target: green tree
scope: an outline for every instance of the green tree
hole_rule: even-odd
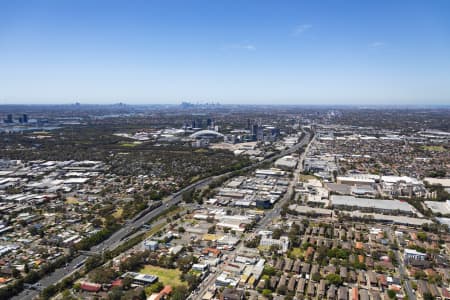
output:
[[[187,298],[188,294],[188,290],[183,286],[178,286],[174,288],[172,294],[170,298],[172,300],[184,300]]]
[[[316,282],[320,281],[321,277],[320,273],[316,272],[317,273],[312,274],[311,279]]]
[[[150,286],[149,285],[148,291],[151,293],[157,293],[161,291],[164,287],[164,284],[163,283],[158,281],[158,282],[155,283]]]
[[[275,239],[279,239],[281,236],[283,232],[282,229],[277,228],[273,230],[272,234],[272,238]]]
[[[85,267],[87,271],[93,270],[95,268],[101,264],[101,257],[99,255],[95,255],[88,258],[85,262]]]
[[[123,283],[123,287],[124,289],[128,289],[130,288],[132,283],[133,283],[133,278],[128,276],[127,275],[124,279],[123,277],[122,285]]]
[[[105,267],[100,267],[90,272],[89,277],[90,280],[97,283],[103,284],[110,283],[117,275],[115,271],[113,269]]]
[[[191,203],[193,202],[194,190],[195,189],[191,189],[187,191],[185,191],[182,195],[182,200],[186,203]]]
[[[331,284],[337,285],[341,285],[343,281],[341,277],[337,274],[329,274],[326,276],[326,280]]]
[[[73,285],[73,290],[77,291],[76,292],[80,291],[81,287],[81,284],[78,282]]]
[[[426,278],[426,274],[425,272],[421,270],[417,270],[414,274],[414,278],[418,280],[420,279],[424,279]]]
[[[118,287],[113,287],[108,295],[108,299],[111,300],[121,300],[124,294],[122,289]]]
[[[216,230],[215,225],[212,226],[208,228],[208,233],[210,234],[214,234]]]
[[[395,299],[396,297],[396,292],[393,290],[388,290],[387,293],[389,298],[391,299]]]
[[[265,265],[263,271],[263,275],[274,276],[276,273],[276,271],[274,267],[267,265]]]
[[[424,232],[418,232],[417,234],[417,238],[421,241],[423,242],[424,241],[427,239],[427,234]]]
[[[424,300],[434,300],[434,297],[429,293],[424,293],[423,296]]]
[[[69,290],[65,290],[61,293],[62,299],[63,300],[76,300],[76,298],[72,296]]]

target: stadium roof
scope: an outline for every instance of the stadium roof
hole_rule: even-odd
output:
[[[200,130],[190,135],[191,138],[195,138],[203,136],[210,136],[223,137],[224,135],[216,131],[210,130]]]

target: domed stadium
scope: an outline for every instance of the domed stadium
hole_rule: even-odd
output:
[[[206,138],[210,139],[219,138],[223,138],[224,136],[224,135],[216,131],[210,130],[200,130],[190,135],[191,138]]]

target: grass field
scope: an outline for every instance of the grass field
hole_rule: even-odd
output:
[[[79,202],[77,198],[73,197],[67,197],[65,203],[68,204],[78,204]]]
[[[439,146],[422,146],[422,150],[423,149],[427,151],[444,152],[445,150],[445,148],[441,145]]]
[[[166,225],[168,224],[166,223],[162,223],[152,226],[148,232],[146,232],[146,236],[147,238],[152,236],[159,231]]]
[[[300,248],[294,248],[291,250],[291,254],[297,258],[303,257],[303,250]]]
[[[120,142],[120,146],[127,147],[135,147],[143,143],[137,141],[135,142]]]
[[[261,246],[261,245],[257,247],[258,250],[263,251],[267,251],[271,248],[268,246]]]
[[[183,285],[186,286],[186,283],[181,281],[180,277],[181,273],[182,272],[177,269],[168,269],[150,265],[146,265],[146,266],[138,272],[146,274],[154,275],[158,276],[158,280],[164,284],[165,285],[169,285],[173,287],[179,286]]]
[[[121,217],[123,213],[123,208],[119,208],[113,213],[113,217],[117,219]]]
[[[318,178],[312,175],[310,175],[300,174],[299,179],[299,181],[306,182],[309,180],[313,179],[317,179]]]
[[[193,178],[189,181],[192,183],[196,181],[201,177],[197,175],[198,176],[191,177]]]

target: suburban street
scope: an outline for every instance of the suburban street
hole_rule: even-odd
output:
[[[395,257],[398,263],[398,269],[400,277],[400,278],[404,283],[405,292],[410,300],[416,300],[415,292],[413,291],[404,266],[404,262],[398,249],[393,252],[395,253]],[[395,240],[394,232],[389,228],[388,229],[388,235],[391,242],[394,242]]]
[[[416,300],[415,294],[412,288],[405,270],[403,260],[402,260],[398,250],[395,251],[396,258],[399,264],[399,271],[401,280],[405,281],[404,282],[404,284],[405,290],[408,296],[408,299],[412,300]]]
[[[259,221],[255,229],[253,234],[260,230],[264,230],[269,223],[276,217],[280,214],[282,206],[290,200],[294,192],[295,187],[295,183],[298,182],[299,175],[301,171],[304,158],[310,146],[314,140],[314,138],[309,142],[310,136],[307,132],[304,138],[296,147],[299,146],[300,147],[307,144],[304,152],[302,153],[296,168],[294,171],[294,177],[290,181],[287,191],[281,200],[277,202],[271,210],[267,211],[264,215]],[[200,285],[200,290],[191,294],[189,299],[201,299],[205,294],[211,286],[213,286],[216,280],[227,261],[223,261],[217,268],[216,272],[211,274],[209,278]],[[244,245],[243,241],[245,237],[234,250],[227,252],[227,259],[234,258],[235,256]]]

